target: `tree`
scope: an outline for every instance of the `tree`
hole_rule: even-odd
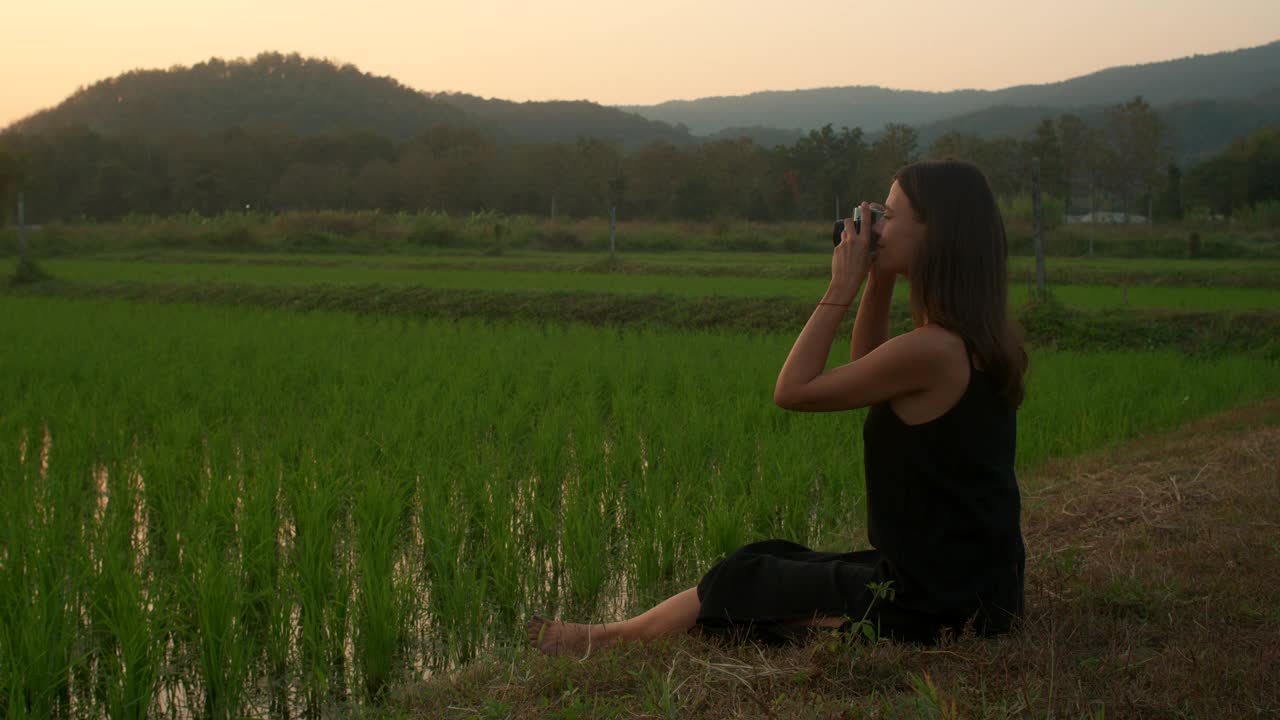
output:
[[[860,177],[861,187],[857,188],[856,195],[861,198],[879,198],[887,194],[892,177],[898,169],[917,160],[918,132],[906,124],[890,123],[885,126],[884,131],[871,147],[865,171]]]
[[[1026,188],[1029,171],[1029,161],[1025,156],[1028,152],[1015,138],[981,138],[975,134],[952,131],[943,135],[931,145],[927,156],[933,159],[944,159],[948,157],[973,163],[982,170],[996,195],[1012,195]]]
[[[1229,214],[1236,208],[1280,199],[1280,125],[1263,128],[1233,142],[1222,152],[1203,161],[1191,169],[1186,178],[1186,193],[1193,203],[1207,206],[1215,213]]]
[[[396,211],[408,209],[408,204],[405,197],[396,166],[383,159],[375,159],[362,167],[354,178],[352,187],[354,198],[359,207],[388,211]]]
[[[763,208],[759,208],[760,179],[768,175],[769,169],[768,159],[765,153],[748,138],[707,143],[697,148],[695,152],[702,172],[711,182],[714,189],[712,214],[739,217],[753,216],[759,217]]]
[[[1071,113],[1064,113],[1058,116],[1056,124],[1056,136],[1058,140],[1060,185],[1067,214],[1072,212],[1074,191],[1084,169],[1088,164],[1090,156],[1096,151],[1094,144],[1095,136],[1079,116]]]
[[[12,153],[0,148],[0,204],[0,225],[3,225],[9,216],[13,212],[12,208],[19,180],[19,166],[17,157]]]
[[[1106,113],[1106,127],[1111,153],[1110,174],[1115,180],[1115,186],[1127,211],[1138,197],[1146,197],[1148,220],[1150,224],[1155,190],[1162,181],[1163,170],[1169,163],[1172,153],[1168,145],[1167,131],[1159,116],[1140,95],[1126,103],[1109,108]]]
[[[869,186],[868,178],[872,176],[867,170],[868,152],[861,128],[850,129],[844,126],[837,132],[828,124],[817,130],[812,130],[783,152],[783,172],[791,172],[801,196],[801,214],[806,217],[831,217],[834,213],[837,200],[843,200],[845,204],[875,196],[866,194]],[[884,193],[883,188],[877,188],[875,193]],[[901,139],[896,135],[890,142]]]
[[[1047,194],[1059,197],[1066,196],[1062,148],[1058,138],[1057,128],[1053,119],[1045,118],[1037,127],[1031,140],[1026,143],[1025,150],[1028,160],[1038,157],[1040,162],[1040,174],[1042,187]],[[1025,166],[1029,167],[1028,161]]]
[[[1244,139],[1242,152],[1247,166],[1245,200],[1250,205],[1273,200],[1280,200],[1280,126],[1272,126],[1257,130]]]
[[[675,200],[677,183],[691,172],[693,161],[692,154],[665,141],[657,141],[642,148],[624,159],[624,172],[630,180],[627,199],[627,209],[632,216],[644,216],[668,219],[675,216]]]
[[[1175,162],[1168,165],[1166,182],[1160,194],[1156,209],[1162,219],[1181,220],[1183,216],[1181,185],[1181,170]]]
[[[606,216],[617,201],[621,201],[621,193],[624,186],[621,149],[616,145],[595,138],[581,137],[577,143],[577,160],[575,168],[577,177],[576,210],[582,216]]]
[[[275,210],[313,210],[345,208],[348,204],[350,184],[346,168],[340,162],[322,164],[294,163],[287,168],[270,193],[270,201]]]

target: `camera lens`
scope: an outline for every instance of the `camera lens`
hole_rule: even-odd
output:
[[[837,246],[841,243],[841,238],[845,225],[844,220],[839,220],[834,223],[832,236],[833,246]],[[853,212],[853,234],[860,233],[861,206],[855,206]],[[873,223],[884,215],[884,210],[876,206],[871,206],[871,215]],[[874,245],[875,239],[875,232],[873,229],[873,236],[872,240]]]
[[[834,223],[832,239],[833,243],[833,246],[838,246],[841,241],[841,237],[845,227],[845,224],[843,220],[839,220]],[[854,226],[853,231],[855,234],[860,232],[860,218],[854,218]]]

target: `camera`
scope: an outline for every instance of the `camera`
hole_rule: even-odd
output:
[[[833,246],[838,246],[841,241],[841,237],[845,227],[844,220],[838,220],[834,223],[832,239],[833,241]],[[855,205],[853,212],[853,231],[855,234],[860,232],[861,211],[861,205]],[[878,219],[884,215],[884,209],[872,204],[870,208],[873,226]],[[873,231],[872,243],[874,243],[876,239]]]

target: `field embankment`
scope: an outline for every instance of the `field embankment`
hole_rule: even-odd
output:
[[[117,280],[91,281],[58,280],[0,290],[12,295],[273,308],[301,311],[339,311],[394,317],[532,322],[728,333],[785,333],[803,325],[813,308],[813,303],[792,297],[696,296],[665,293],[636,293],[424,287],[411,285],[366,285],[352,284],[288,285]],[[1182,310],[1080,310],[1060,304],[1026,303],[1014,308],[1029,343],[1040,347],[1073,350],[1174,349],[1193,354],[1245,352],[1280,358],[1280,312],[1264,310],[1240,311]],[[898,332],[911,328],[907,301],[895,298],[890,320]],[[852,312],[841,327],[842,336],[851,332]],[[1280,297],[1276,291],[1261,291],[1269,303]]]

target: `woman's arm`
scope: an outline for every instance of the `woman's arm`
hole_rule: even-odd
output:
[[[896,276],[892,273],[878,273],[872,270],[862,295],[855,319],[851,339],[851,362],[857,360],[876,348],[888,339],[889,329],[889,313]]]
[[[823,373],[823,362],[839,318],[838,308],[820,306],[798,339],[779,377],[774,394],[775,403],[784,409],[811,412],[839,411],[871,406],[905,394],[928,390],[938,379],[937,369],[948,360],[947,332],[926,326],[887,340],[861,358]]]
[[[796,391],[815,378],[822,374],[838,327],[851,300],[846,293],[830,288],[815,309],[793,346],[780,372],[775,385],[774,403],[787,409]]]
[[[858,235],[851,234],[852,222],[848,220],[842,241],[833,251],[831,283],[823,300],[814,311],[793,346],[778,376],[774,393],[775,404],[787,409],[809,411],[834,411],[868,406],[899,395],[922,389],[928,381],[927,365],[936,359],[935,343],[930,342],[932,334],[910,333],[887,341],[883,340],[857,360],[828,372],[823,373],[839,323],[867,278],[870,267],[870,224],[863,224]],[[879,305],[887,305],[892,288],[891,283],[886,290],[876,289],[876,298],[862,300],[878,313],[865,315],[869,319],[880,317],[881,332],[887,336],[887,310],[880,310]]]

